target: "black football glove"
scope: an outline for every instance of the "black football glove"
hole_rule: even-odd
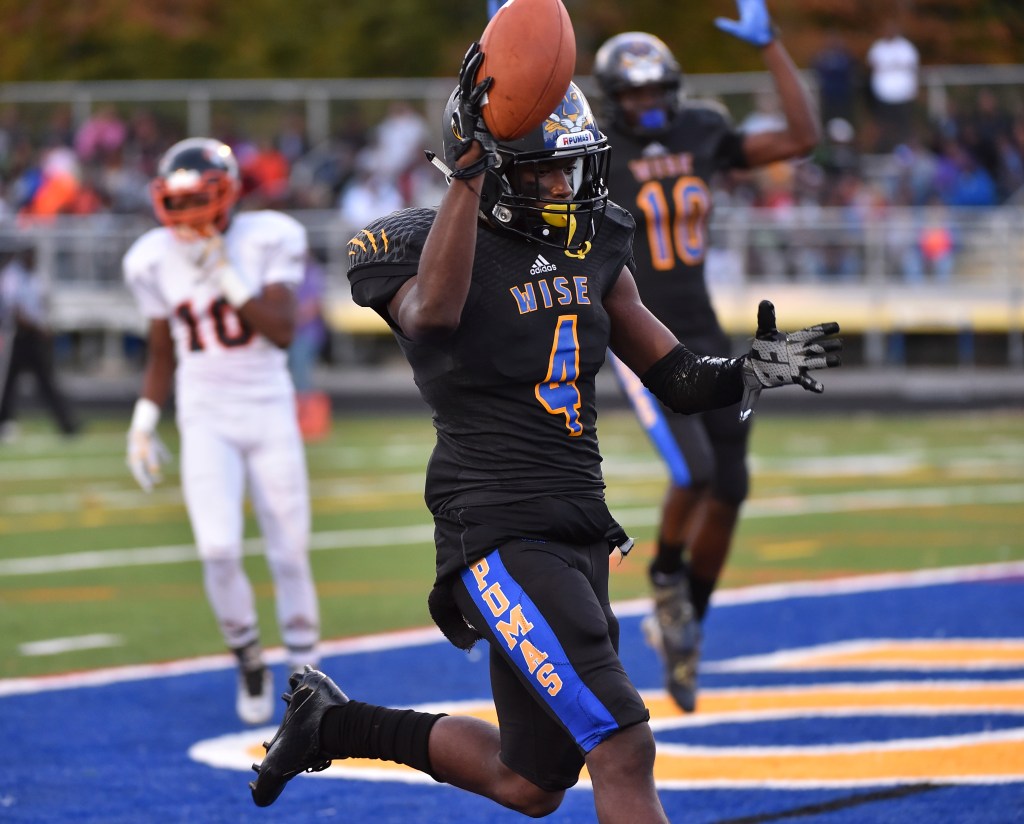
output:
[[[744,389],[739,420],[746,421],[753,412],[762,389],[794,383],[809,391],[822,394],[824,386],[808,374],[808,370],[841,366],[841,339],[826,337],[839,331],[839,323],[832,322],[820,324],[792,333],[784,333],[777,330],[774,306],[769,300],[761,300],[758,311],[758,328],[750,350],[744,361],[742,370]]]
[[[459,158],[467,151],[474,140],[479,142],[488,156],[494,155],[496,142],[485,125],[482,114],[482,108],[487,92],[493,83],[493,77],[488,76],[475,84],[475,78],[484,56],[480,50],[478,42],[473,42],[465,54],[459,75],[460,102],[458,108],[452,117],[452,129],[459,142],[454,148],[455,159]]]

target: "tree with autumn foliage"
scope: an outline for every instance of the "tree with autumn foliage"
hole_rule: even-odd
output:
[[[220,0],[0,0],[0,82],[55,80],[380,77],[453,76],[467,43],[478,37],[486,22],[485,0],[389,0]],[[898,14],[905,34],[918,47],[924,65],[1024,63],[1024,2],[1010,0],[769,0],[769,5],[798,64],[806,65],[823,45],[829,29],[839,31],[857,56],[862,57],[887,17]],[[564,0],[578,36],[578,72],[589,73],[595,48],[610,35],[627,30],[654,31],[670,45],[688,73],[701,73],[761,70],[757,55],[713,29],[715,16],[736,16],[734,0],[689,3],[658,0]]]

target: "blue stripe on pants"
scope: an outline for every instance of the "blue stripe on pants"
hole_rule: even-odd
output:
[[[504,644],[510,660],[524,675],[540,697],[554,712],[584,752],[591,751],[619,727],[607,709],[586,685],[570,664],[554,632],[542,616],[541,612],[509,573],[496,550],[461,573],[461,580],[489,625],[495,637],[491,643]]]

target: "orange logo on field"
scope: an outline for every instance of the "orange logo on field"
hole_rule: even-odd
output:
[[[870,639],[708,662],[705,669],[717,672],[800,672],[803,679],[813,672],[857,671],[858,683],[801,684],[784,686],[702,689],[695,714],[682,714],[662,689],[644,694],[658,746],[655,777],[662,790],[709,787],[794,788],[913,784],[924,782],[954,784],[1024,782],[1024,680],[986,680],[984,672],[1024,668],[1024,639]],[[799,743],[797,723],[814,719],[845,719],[854,727],[861,721],[883,717],[898,731],[901,719],[916,720],[912,736],[874,740],[867,733],[858,741],[811,745]],[[210,763],[243,769],[264,756],[259,730],[199,744],[193,756]],[[336,761],[321,777],[415,782],[431,780],[406,767],[387,762],[351,759]],[[921,734],[920,720],[963,717],[996,716],[1003,728],[949,732],[949,723]],[[693,744],[667,740],[686,729],[731,726],[730,745]],[[494,723],[497,717],[489,700],[434,704],[423,709],[475,716]],[[780,746],[744,742],[742,725],[778,724]],[[892,671],[927,671],[929,680],[895,679]],[[862,681],[865,670],[878,672],[875,681]]]

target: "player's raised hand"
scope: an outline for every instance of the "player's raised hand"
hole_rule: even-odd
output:
[[[195,244],[196,248],[194,261],[202,274],[202,278],[211,278],[229,303],[238,309],[255,296],[259,290],[254,284],[232,265],[228,257],[225,241],[221,233],[214,230]]]
[[[831,322],[820,324],[787,334],[777,329],[774,305],[769,301],[763,300],[759,303],[757,332],[743,364],[744,391],[741,405],[740,420],[746,420],[752,414],[761,390],[794,383],[809,391],[820,393],[824,391],[823,385],[807,373],[812,369],[831,368],[841,365],[842,340],[831,336],[839,332],[839,323]]]
[[[456,160],[467,151],[474,140],[480,143],[486,153],[491,156],[495,149],[495,141],[485,125],[482,114],[482,108],[487,92],[493,83],[493,78],[489,76],[476,83],[475,78],[484,57],[478,42],[473,42],[465,54],[459,75],[459,94],[460,100],[458,108],[453,114],[452,129],[461,142],[455,147]]]
[[[207,273],[214,271],[228,262],[224,239],[222,234],[211,227],[206,233],[193,242],[194,252],[194,262],[199,269]]]
[[[715,19],[715,25],[721,30],[739,39],[758,47],[765,47],[773,41],[775,34],[773,25],[764,0],[736,0],[740,17],[738,21],[728,18],[720,17]]]

